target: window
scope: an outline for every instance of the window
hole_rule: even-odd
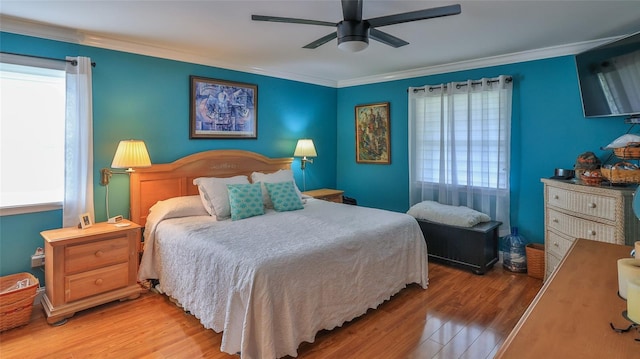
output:
[[[470,186],[497,189],[505,189],[507,184],[506,179],[506,158],[499,150],[506,147],[506,131],[500,128],[499,113],[499,93],[494,92],[487,93],[455,94],[450,97],[425,97],[416,99],[416,116],[423,119],[416,124],[415,142],[418,150],[416,154],[417,176],[420,181],[435,183],[445,183],[451,185]],[[451,118],[451,123],[445,123],[441,118]],[[454,115],[449,116],[450,110]]]
[[[508,234],[510,225],[509,219],[510,197],[509,192],[511,108],[512,88],[511,77],[501,76],[493,79],[485,79],[417,88],[409,88],[409,149],[410,205],[425,201],[435,201],[443,204],[469,207],[489,215],[492,219],[502,222],[500,235]]]
[[[42,207],[60,208],[64,197],[65,99],[66,90],[64,64],[56,61],[38,60],[3,54],[0,64],[0,146],[1,153],[0,182],[0,206],[3,214],[12,214],[47,209]]]

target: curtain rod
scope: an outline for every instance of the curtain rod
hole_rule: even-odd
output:
[[[431,86],[428,87],[429,91],[431,91],[434,89],[443,88],[447,88],[447,84],[441,84],[443,85]],[[456,84],[456,88],[458,89],[469,84],[465,83],[458,83],[460,84]],[[412,90],[415,93],[421,91],[426,91],[426,89],[424,88],[417,88]],[[511,76],[507,76],[504,81],[508,83],[512,81],[512,77]],[[482,81],[474,81],[470,83],[473,85],[482,84]],[[499,82],[499,80],[489,80],[488,83],[492,83]]]
[[[22,56],[41,59],[59,61],[64,61],[69,63],[74,66],[77,66],[77,61],[75,60],[60,59],[48,57],[39,56],[33,55],[29,55],[14,53],[1,51],[0,53],[10,55]],[[94,67],[96,66],[96,62],[91,62],[91,66]]]

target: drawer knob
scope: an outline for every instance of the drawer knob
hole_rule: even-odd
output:
[[[589,234],[593,236],[597,235],[595,234],[597,233],[593,230],[589,230],[591,231],[588,231],[588,235]]]
[[[557,241],[552,244],[556,247],[559,247],[559,243]]]
[[[103,251],[99,250],[97,251],[96,251],[94,255],[96,256],[94,257],[101,257],[103,255]]]
[[[101,279],[97,279],[95,282],[96,285],[100,286],[103,282],[103,280]]]
[[[589,208],[596,208],[596,204],[594,203],[588,203],[587,206]]]
[[[556,218],[554,218],[551,220],[555,223],[559,223],[559,220]]]
[[[553,198],[555,199],[559,199],[559,196],[558,195],[554,195]]]

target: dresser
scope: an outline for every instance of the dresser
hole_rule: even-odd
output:
[[[41,301],[47,317],[47,322],[51,324],[60,323],[72,316],[78,311],[116,300],[133,299],[140,295],[141,289],[137,282],[138,254],[141,236],[141,227],[133,222],[125,220],[117,224],[97,223],[85,229],[70,227],[40,232],[45,242],[45,294]]]
[[[617,259],[628,257],[632,247],[577,238],[557,270],[545,283],[495,356],[499,359],[580,358],[639,358],[640,343],[634,340],[639,334],[635,331],[624,333],[616,333],[610,328],[609,322],[618,328],[625,328],[631,323],[621,315],[627,308],[627,302],[618,296]]]
[[[312,197],[318,199],[326,200],[327,201],[339,203],[343,203],[343,195],[344,191],[340,190],[330,189],[321,189],[313,190],[302,192],[304,194]]]
[[[576,238],[583,238],[596,241],[630,245],[640,237],[640,222],[632,210],[632,201],[635,188],[631,187],[590,186],[577,184],[572,181],[542,179],[544,186],[545,220],[545,278],[549,278]]]

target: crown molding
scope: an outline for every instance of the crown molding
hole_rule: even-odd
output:
[[[127,39],[117,39],[94,33],[77,31],[77,30],[21,19],[0,14],[0,31],[71,43],[148,56],[209,66],[278,78],[336,88],[337,81],[310,76],[275,71],[256,67],[244,66],[216,61],[210,58],[184,51],[177,51],[173,49],[138,42]]]
[[[244,66],[216,61],[210,58],[184,51],[177,51],[173,49],[122,39],[111,38],[98,34],[83,32],[74,29],[56,26],[12,17],[0,14],[0,31],[101,48],[203,65],[313,84],[329,87],[339,88],[378,83],[445,73],[522,62],[575,54],[582,51],[619,38],[611,38],[565,45],[544,48],[503,55],[453,63],[432,66],[365,77],[337,81],[321,78],[254,67]]]
[[[610,38],[550,47],[497,56],[483,58],[472,60],[426,67],[366,77],[338,81],[338,88],[348,87],[369,84],[392,81],[426,76],[473,69],[517,63],[575,54],[597,46],[621,38],[619,37]]]

